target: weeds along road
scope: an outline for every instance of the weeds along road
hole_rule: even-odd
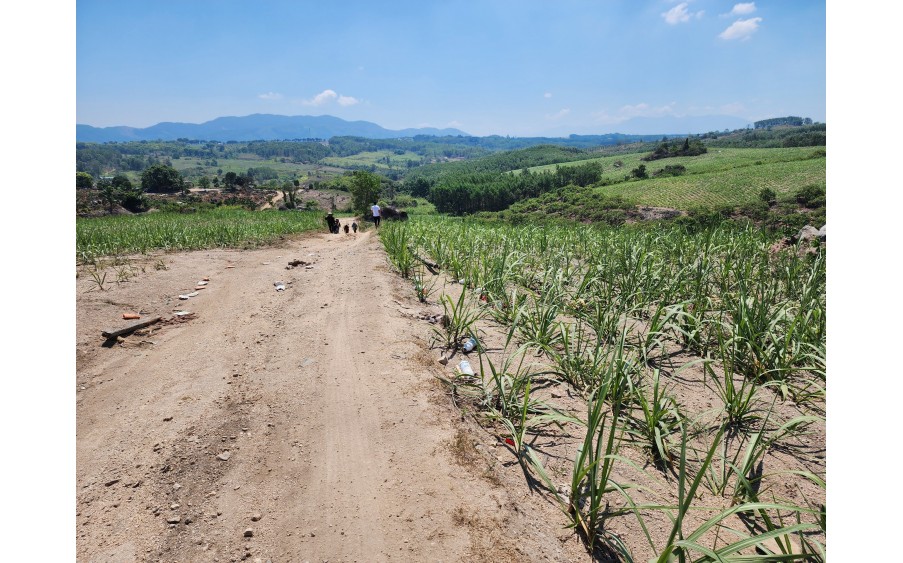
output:
[[[435,356],[427,348],[431,326],[408,315],[419,307],[410,288],[391,272],[373,229],[353,235],[314,234],[268,249],[203,251],[171,254],[147,260],[142,268],[133,263],[128,281],[108,284],[102,292],[87,275],[77,279],[77,438],[76,541],[78,561],[406,561],[529,560],[512,541],[500,538],[516,510],[504,489],[454,461],[455,417],[435,379]],[[160,314],[165,321],[105,348],[100,331],[126,324],[121,313],[139,310],[144,318]],[[534,546],[536,560],[568,560],[554,534],[561,528],[553,518],[549,540]],[[208,277],[206,288],[187,301],[177,299]],[[173,311],[190,311],[189,320],[176,322]],[[288,269],[293,259],[312,263]],[[276,291],[275,282],[286,283],[285,291]]]

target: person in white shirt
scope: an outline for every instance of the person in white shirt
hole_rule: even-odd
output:
[[[381,213],[381,209],[379,205],[375,201],[371,208],[371,210],[376,228],[378,228],[380,223]]]

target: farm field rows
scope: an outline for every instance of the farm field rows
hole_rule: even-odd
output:
[[[385,162],[385,158],[388,158],[394,169],[406,169],[408,159],[419,164],[422,158],[419,154],[409,151],[405,151],[400,155],[391,150],[377,151],[362,152],[352,156],[342,157],[325,157],[319,161],[323,164],[346,168],[353,168],[365,166],[374,166],[378,169],[387,170],[391,167]]]
[[[599,556],[634,561],[741,559],[757,553],[786,560],[825,560],[825,256],[822,248],[777,249],[756,229],[724,228],[692,234],[678,228],[604,229],[585,226],[495,226],[459,220],[425,218],[386,226],[380,234],[391,262],[423,302],[441,306],[446,325],[434,331],[434,344],[452,355],[444,381],[457,407],[497,437],[509,458],[524,469],[523,488],[538,491],[561,510],[561,524],[574,527],[588,548]],[[473,336],[478,344],[468,357],[471,368],[450,369],[464,356],[463,342]],[[442,269],[450,284],[443,287],[423,264]]]
[[[556,166],[567,167],[598,161],[603,167],[601,181],[620,181],[636,167],[644,164],[650,176],[660,168],[679,165],[686,167],[686,173],[680,176],[634,180],[597,188],[599,192],[609,196],[619,196],[641,205],[667,206],[683,209],[696,205],[740,205],[756,201],[759,190],[769,188],[779,195],[787,195],[805,185],[814,184],[824,185],[826,178],[824,149],[809,147],[793,148],[755,149],[712,148],[707,153],[692,157],[676,157],[646,162],[641,159],[649,153],[632,153],[530,168],[531,171],[554,171]]]

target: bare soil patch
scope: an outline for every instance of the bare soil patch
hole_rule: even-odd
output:
[[[78,561],[589,561],[580,541],[563,526],[560,512],[542,496],[530,493],[517,466],[496,451],[496,439],[460,415],[435,379],[447,367],[430,362],[429,323],[409,314],[422,309],[409,287],[391,272],[373,229],[355,234],[315,234],[259,250],[214,250],[169,254],[132,261],[134,276],[101,290],[87,275],[77,278],[76,377],[76,537]],[[108,343],[100,332],[127,324],[123,313],[163,317],[164,321]],[[286,268],[294,260],[308,263]]]

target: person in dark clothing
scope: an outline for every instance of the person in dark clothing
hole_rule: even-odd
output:
[[[358,229],[358,226],[356,222],[353,222],[351,226],[354,233],[356,233]]]
[[[331,212],[326,215],[325,220],[327,224],[329,232],[334,234],[338,232],[339,221],[335,218]]]

